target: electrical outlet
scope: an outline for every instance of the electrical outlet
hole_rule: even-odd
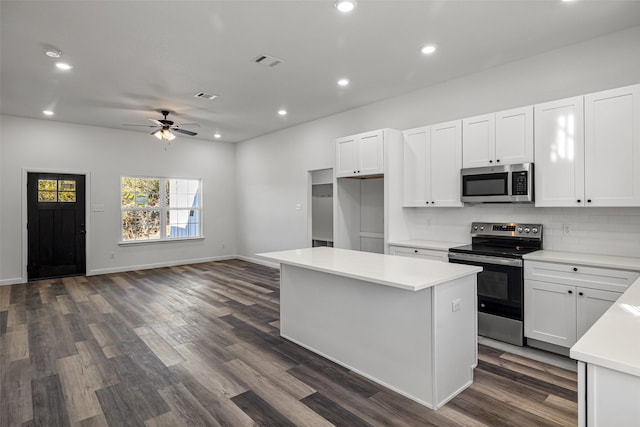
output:
[[[459,298],[457,299],[452,301],[452,312],[454,312],[460,310],[461,306],[461,299]]]
[[[567,235],[571,233],[571,228],[570,224],[563,224],[562,227],[562,233],[563,235]]]
[[[295,207],[296,210],[299,211],[301,210],[301,204],[296,204]]]

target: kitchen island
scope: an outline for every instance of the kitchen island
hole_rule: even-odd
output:
[[[471,384],[473,380],[473,370],[477,363],[476,273],[481,271],[480,267],[370,253],[325,247],[312,248],[259,254],[259,256],[281,264],[280,311],[281,336],[430,408],[437,409]]]

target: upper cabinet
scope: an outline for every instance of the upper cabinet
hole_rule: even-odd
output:
[[[535,105],[535,206],[584,206],[584,97],[575,97],[566,99]]]
[[[536,105],[535,112],[536,206],[640,206],[640,84],[627,87]]]
[[[358,177],[370,175],[378,175],[384,173],[384,130],[377,130],[347,137],[340,138],[336,140],[336,177]]]
[[[534,155],[533,150],[533,106],[519,108],[463,119],[463,147],[462,168],[468,168],[533,162]]]
[[[404,207],[454,207],[463,206],[460,197],[460,177],[462,144],[461,131],[461,120],[449,122],[403,131],[404,141]]]
[[[640,85],[627,87],[585,95],[585,195],[588,206],[640,206]]]

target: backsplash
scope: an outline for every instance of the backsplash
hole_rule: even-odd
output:
[[[470,226],[472,221],[540,223],[544,225],[544,249],[625,256],[640,257],[640,208],[536,208],[530,205],[505,204],[495,205],[486,204],[482,205],[467,205],[463,208],[439,208],[435,209],[405,208],[405,215],[412,238],[428,240],[470,242]]]

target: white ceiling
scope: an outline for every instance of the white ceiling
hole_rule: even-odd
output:
[[[1,113],[42,119],[44,108],[56,111],[51,120],[149,132],[148,128],[126,128],[123,124],[150,124],[146,118],[161,118],[157,111],[167,109],[175,113],[168,118],[181,122],[198,122],[198,138],[213,140],[214,131],[222,134],[221,141],[237,142],[540,53],[640,24],[640,1],[590,0],[563,2],[559,0],[391,1],[360,0],[356,9],[346,16],[337,12],[332,0],[280,1],[8,1],[0,1],[0,64]],[[75,67],[69,72],[59,71],[43,52],[44,45],[52,45],[64,51],[63,59]],[[250,62],[261,53],[284,59],[283,63],[270,69]],[[440,50],[430,58],[419,54],[419,48],[426,43],[436,43]],[[193,98],[199,90],[220,95],[213,101]],[[336,80],[347,76],[353,83],[347,88],[337,87]],[[281,107],[290,111],[286,118],[276,115]]]

